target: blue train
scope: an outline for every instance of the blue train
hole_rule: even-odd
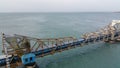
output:
[[[17,61],[19,60],[17,59],[21,59],[23,64],[25,65],[30,63],[34,63],[35,61],[35,56],[38,56],[44,54],[50,54],[53,50],[57,52],[58,51],[62,49],[65,49],[69,47],[72,47],[81,45],[83,43],[87,43],[97,41],[103,40],[105,38],[111,38],[111,34],[108,35],[104,36],[102,36],[102,35],[96,38],[83,39],[79,39],[76,41],[68,43],[64,43],[64,44],[52,47],[41,50],[35,51],[36,52],[32,52],[28,54],[23,55],[21,58],[20,58],[16,56],[13,57],[9,57],[9,59],[13,59],[11,58],[15,59],[11,62],[14,63]],[[0,59],[0,66],[2,66],[6,65],[6,59],[4,58],[2,59]],[[119,36],[119,32],[116,32],[114,36],[115,37]]]

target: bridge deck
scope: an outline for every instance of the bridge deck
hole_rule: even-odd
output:
[[[59,52],[70,49],[71,48],[77,47],[81,45],[85,45],[86,43],[90,43],[98,41],[104,41],[102,40],[109,38],[107,39],[111,38],[111,35],[108,35],[104,36],[100,36],[96,38],[90,38],[86,39],[86,40],[82,38],[75,41],[70,41],[69,43],[65,42],[64,43],[64,44],[59,45],[51,47],[46,48],[36,51],[30,52],[33,53],[37,56],[42,57],[48,55],[53,54],[57,52]],[[0,66],[2,66],[6,65],[6,60],[4,59],[6,59],[5,55],[1,55],[3,56],[0,56]],[[14,58],[14,62],[13,63],[17,61],[18,61],[19,58],[16,56],[13,57],[9,56],[9,60],[10,59]],[[115,37],[117,38],[119,36],[119,32],[116,32],[114,36]]]

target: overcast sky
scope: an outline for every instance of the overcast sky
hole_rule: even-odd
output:
[[[107,11],[112,11],[112,12],[116,11],[120,11],[120,0],[0,0],[0,12],[94,12],[99,11],[97,12],[104,11],[102,12]]]

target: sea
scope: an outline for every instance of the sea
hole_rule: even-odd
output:
[[[120,13],[110,12],[67,12],[55,12],[37,13],[25,13],[27,12],[23,13],[0,13],[0,32],[9,35],[18,34],[32,37],[41,38],[53,38],[64,37],[68,37],[70,36],[75,37],[78,39],[85,33],[93,32],[97,31],[102,28],[103,28],[114,20],[120,20]],[[97,43],[93,43],[83,46],[84,47],[79,47],[62,52],[51,55],[45,56],[46,57],[37,58],[36,61],[39,67],[42,68],[120,68],[120,43],[116,43],[112,44],[103,42],[95,42]],[[2,46],[1,35],[0,36],[0,54],[2,54]]]

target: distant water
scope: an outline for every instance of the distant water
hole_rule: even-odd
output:
[[[108,24],[113,20],[120,19],[120,13],[0,13],[0,32],[3,32],[7,34],[18,34],[30,36],[34,37],[45,38],[63,37],[68,36],[73,36],[79,38],[80,38],[81,35],[86,32],[92,32],[96,31],[101,28]],[[120,47],[119,43],[115,44],[109,44],[101,42],[93,44],[90,44],[86,46],[73,49],[60,53],[58,53],[54,55],[50,55],[36,60],[40,68],[120,68]],[[0,45],[2,44],[0,39]],[[2,51],[2,48],[1,49]]]

